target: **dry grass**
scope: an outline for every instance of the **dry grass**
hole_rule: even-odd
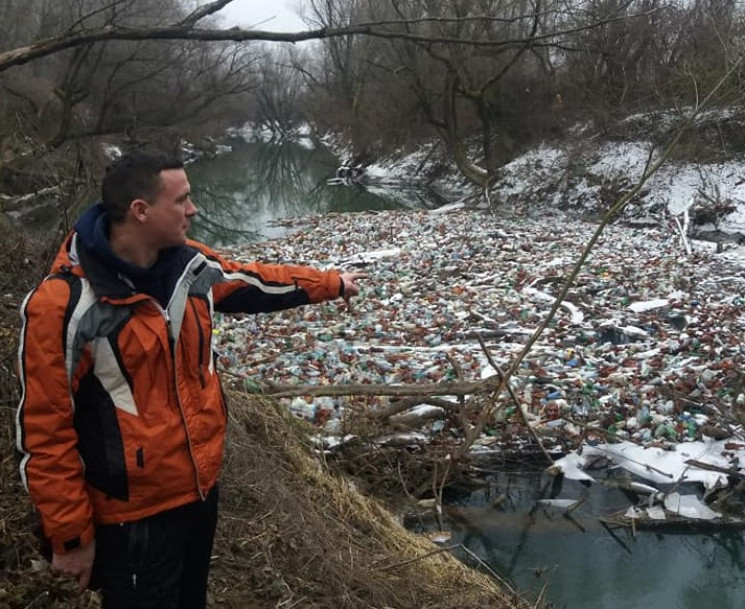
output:
[[[528,606],[491,579],[471,569],[428,540],[409,533],[381,505],[357,492],[347,478],[332,473],[312,455],[303,425],[284,412],[272,401],[252,395],[230,392],[231,427],[221,499],[222,519],[218,534],[212,596],[213,607],[274,606],[279,607],[356,608],[413,607],[438,609]]]
[[[357,492],[346,478],[334,474],[314,456],[308,441],[308,427],[279,408],[275,401],[229,390],[231,420],[221,492],[221,511],[209,597],[210,607],[251,609],[288,608],[405,608],[458,609],[526,607],[530,606],[484,575],[468,568],[443,549],[406,531],[381,505]],[[21,236],[3,237],[0,271],[0,491],[0,609],[99,608],[99,598],[92,593],[79,594],[71,582],[51,574],[39,552],[34,530],[37,520],[18,477],[14,447],[14,414],[19,395],[14,372],[19,322],[18,309],[25,293],[39,281],[49,264],[50,244],[41,245]]]

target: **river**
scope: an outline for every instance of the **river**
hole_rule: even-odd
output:
[[[609,530],[597,518],[629,505],[629,499],[618,490],[565,482],[561,495],[584,499],[584,504],[567,518],[560,513],[540,506],[536,501],[556,495],[556,480],[535,474],[512,474],[496,471],[486,479],[488,487],[480,491],[449,496],[442,523],[453,534],[449,542],[466,561],[473,562],[473,554],[501,577],[536,598],[545,584],[545,597],[553,606],[574,609],[733,609],[745,606],[745,587],[742,583],[745,555],[742,533],[720,531],[706,534],[678,531],[662,534],[647,531]],[[393,187],[330,186],[326,181],[333,176],[338,161],[327,151],[312,150],[295,144],[252,144],[235,141],[231,152],[190,163],[188,171],[200,213],[193,226],[195,237],[215,246],[282,237],[287,233],[277,221],[286,217],[320,213],[428,207],[442,202],[431,192]],[[413,530],[432,530],[433,522],[410,522]]]
[[[586,487],[578,483],[564,482],[561,496],[585,501],[566,518],[564,510],[536,503],[552,496],[553,477],[536,475],[500,473],[492,477],[488,489],[450,500],[444,511],[444,525],[453,534],[448,544],[464,546],[470,551],[456,550],[466,561],[473,562],[472,552],[520,591],[528,591],[534,599],[546,584],[545,598],[556,607],[571,609],[732,609],[745,607],[745,587],[742,583],[742,573],[745,566],[745,547],[741,531],[694,532],[687,528],[661,532],[604,526],[598,518],[627,508],[630,499],[620,491],[597,485]]]
[[[312,149],[292,142],[276,143],[250,143],[237,139],[231,141],[232,151],[209,158],[203,158],[189,165],[188,170],[195,201],[201,212],[194,221],[192,236],[214,246],[275,238],[286,235],[286,230],[275,223],[283,218],[304,216],[323,213],[434,207],[446,202],[433,191],[367,178],[364,186],[357,184],[346,185],[332,184],[339,161],[326,149]]]

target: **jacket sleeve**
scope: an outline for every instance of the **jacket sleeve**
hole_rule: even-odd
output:
[[[83,466],[77,450],[77,435],[73,426],[73,406],[65,363],[65,327],[70,289],[66,281],[52,278],[45,281],[25,299],[22,311],[23,322],[19,352],[19,375],[22,387],[22,395],[17,414],[17,445],[21,455],[21,477],[36,507],[40,513],[45,534],[51,541],[55,553],[61,554],[92,541],[94,534],[92,509],[85,486]]]
[[[336,298],[343,294],[343,285],[339,272],[333,270],[323,271],[306,266],[261,264],[257,262],[247,263],[226,260],[202,244],[195,244],[207,257],[213,266],[219,266],[224,280],[213,287],[215,310],[226,313],[251,313],[275,311]]]

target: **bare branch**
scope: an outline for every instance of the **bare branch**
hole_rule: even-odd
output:
[[[432,384],[403,384],[399,385],[379,384],[319,385],[283,385],[271,384],[261,385],[261,393],[278,397],[319,396],[339,397],[348,396],[417,396],[421,397],[436,396],[482,394],[494,391],[497,386],[496,377],[491,377],[480,381],[453,382]],[[239,375],[234,375],[227,372],[228,375],[243,378]]]
[[[179,26],[192,27],[200,20],[209,15],[217,12],[233,1],[231,0],[217,0],[195,10],[178,24]]]
[[[290,42],[291,43],[353,35],[363,35],[387,39],[397,39],[435,44],[459,44],[478,47],[521,47],[531,42],[534,47],[542,40],[546,44],[558,44],[561,37],[597,27],[597,23],[531,37],[494,41],[423,35],[380,28],[379,23],[365,23],[335,28],[325,28],[296,32],[271,32],[259,30],[248,30],[236,27],[229,29],[194,29],[187,21],[176,25],[147,28],[135,28],[107,26],[99,29],[66,34],[35,42],[30,45],[0,53],[0,71],[67,49],[90,43],[108,40],[187,40],[244,42],[257,41]],[[229,0],[220,0],[208,6],[214,8],[219,4],[227,4]],[[644,17],[650,13],[644,13],[635,17]],[[602,21],[607,24],[615,19]]]
[[[117,6],[127,1],[128,0],[115,0],[115,1],[85,14],[70,25],[67,29],[67,33],[72,34],[78,28],[82,26],[88,20],[95,16],[108,11],[115,10]]]

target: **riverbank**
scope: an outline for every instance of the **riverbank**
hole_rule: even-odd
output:
[[[347,396],[295,397],[283,401],[292,412],[317,424],[321,443],[330,455],[359,440],[361,421],[376,422],[375,432],[366,431],[364,440],[372,446],[405,445],[417,451],[436,446],[438,454],[460,455],[465,447],[472,463],[509,451],[535,450],[536,437],[553,459],[588,446],[622,441],[647,448],[652,463],[655,450],[671,451],[696,441],[726,443],[733,472],[741,455],[743,395],[740,338],[745,322],[745,301],[741,300],[743,248],[732,245],[720,251],[711,243],[689,242],[690,254],[675,230],[610,225],[603,234],[555,317],[524,359],[511,384],[512,394],[503,391],[490,406],[479,400],[463,402],[454,397],[372,397],[369,391],[362,401]],[[256,390],[269,383],[288,385],[396,385],[481,382],[508,369],[548,312],[596,226],[560,212],[544,210],[510,216],[455,208],[450,211],[331,215],[286,221],[296,232],[287,239],[243,246],[227,252],[236,258],[363,269],[371,275],[351,311],[337,303],[279,314],[222,320],[215,333],[221,366]],[[481,422],[484,428],[476,439],[468,437]]]
[[[503,584],[467,566],[424,537],[410,533],[374,499],[362,495],[348,479],[318,461],[308,441],[308,429],[269,399],[250,394],[227,383],[226,390],[230,407],[230,421],[220,499],[221,509],[214,549],[208,601],[208,607],[252,609],[298,606],[320,609],[426,606],[439,609],[526,609],[534,605]],[[0,274],[2,331],[0,335],[0,423],[6,433],[0,434],[0,603],[2,609],[94,609],[101,606],[101,598],[91,591],[81,594],[73,580],[53,574],[39,552],[38,521],[18,474],[13,421],[20,396],[15,372],[18,343],[19,309],[23,297],[45,274],[56,243],[42,243],[27,235],[13,233],[3,238],[3,265]]]

